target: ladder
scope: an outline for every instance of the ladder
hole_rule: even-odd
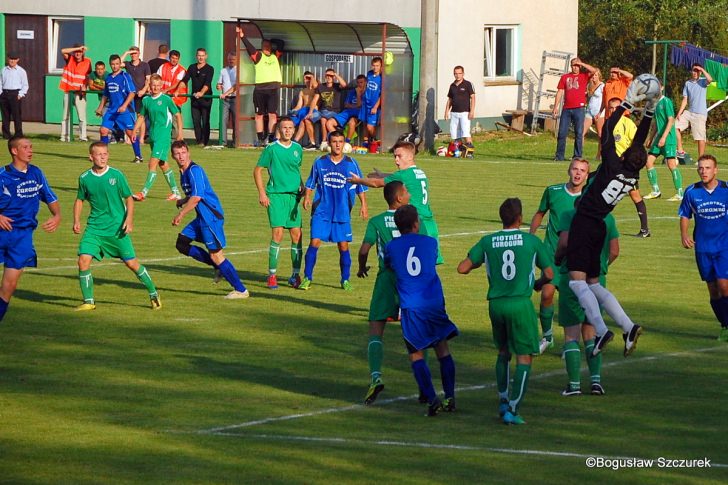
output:
[[[554,76],[559,77],[569,71],[572,54],[568,52],[558,51],[548,51],[544,50],[542,55],[542,59],[537,92],[533,114],[531,129],[531,133],[534,133],[538,124],[538,119],[553,119],[552,111],[548,110],[543,112],[540,109],[542,98],[551,99],[555,99],[557,91],[554,89],[544,89],[544,80],[546,76]],[[556,130],[558,133],[558,117],[556,117]],[[556,61],[558,64],[554,65]]]

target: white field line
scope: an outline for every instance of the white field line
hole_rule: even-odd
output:
[[[362,404],[350,404],[350,405],[321,409],[314,411],[267,418],[224,426],[193,431],[197,434],[214,434],[225,433],[232,430],[252,427],[277,422],[286,421],[328,414],[359,410],[366,407]],[[623,365],[664,359],[697,353],[708,352],[724,348],[719,346],[650,356],[634,359],[625,359],[604,364],[603,367],[614,367]],[[497,387],[495,382],[456,388],[458,393],[487,389]],[[402,396],[377,401],[377,406],[380,406],[397,402],[417,399],[417,394]],[[540,380],[563,375],[563,369],[559,369],[530,376],[530,380]],[[585,366],[582,371],[586,370]]]
[[[79,268],[76,264],[69,265],[39,268],[26,268],[25,273],[41,274],[45,274],[57,271],[71,270]],[[186,260],[190,258],[181,254],[171,257],[147,259],[139,259],[143,263],[159,263]],[[467,236],[488,234],[500,230],[499,229],[468,232],[461,232],[449,234],[445,234],[438,236],[441,238],[462,237]],[[268,253],[269,248],[240,251],[226,251],[226,255],[230,256]],[[94,269],[117,266],[122,263],[118,261],[108,261],[94,264]],[[677,220],[678,216],[661,216],[650,218],[650,220],[672,219]],[[617,219],[618,222],[629,220],[633,220],[636,218],[627,218],[623,219]],[[334,247],[334,244],[326,244],[321,247]],[[290,247],[281,247],[281,251],[290,250]],[[528,226],[522,226],[522,229],[528,230]],[[62,258],[63,261],[71,259],[68,258]],[[58,261],[58,259],[54,259],[51,261]],[[43,257],[39,259],[43,262]]]

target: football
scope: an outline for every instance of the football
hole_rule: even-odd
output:
[[[447,147],[443,146],[442,146],[438,148],[437,152],[437,156],[444,157],[445,157],[448,151]]]
[[[352,153],[353,149],[351,144],[349,143],[345,143],[343,149],[343,153],[347,154]]]
[[[647,73],[643,73],[634,78],[627,93],[626,100],[631,103],[634,103],[643,100],[654,100],[659,98],[661,93],[661,88],[659,80],[654,75]]]
[[[323,152],[329,152],[331,151],[329,146],[327,142],[323,140],[320,146],[320,150]]]

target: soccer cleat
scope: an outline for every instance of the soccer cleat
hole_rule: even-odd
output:
[[[250,295],[248,290],[246,288],[246,290],[242,292],[235,290],[234,290],[227,294],[224,298],[227,299],[244,299],[249,297]]]
[[[364,399],[364,404],[369,405],[373,404],[377,397],[380,392],[384,389],[384,385],[381,379],[378,379],[372,383],[369,387]]]
[[[429,401],[426,395],[421,390],[419,391],[418,400],[419,404],[427,404]]]
[[[312,143],[309,143],[308,145],[301,147],[306,151],[314,151],[318,149],[316,145]]]
[[[345,280],[341,282],[341,288],[346,291],[352,291],[353,289],[353,287],[349,281],[350,280]]]
[[[182,196],[180,194],[176,193],[170,193],[166,198],[167,201],[177,201],[182,200]]]
[[[443,405],[439,398],[435,397],[433,401],[428,404],[428,408],[426,416],[431,417],[438,415],[439,413],[443,411]]]
[[[216,268],[214,271],[213,279],[213,283],[216,284],[217,284],[224,279],[220,270]]]
[[[139,157],[135,157],[132,163],[139,164],[143,162],[143,158]]]
[[[299,287],[301,283],[301,278],[297,273],[296,275],[292,275],[288,280],[288,284],[295,289]]]
[[[561,393],[561,395],[566,397],[582,395],[582,391],[578,388],[573,388],[569,383]]]
[[[155,295],[155,296],[150,297],[150,302],[152,310],[158,310],[162,308],[161,299],[160,301],[159,295]]]
[[[718,341],[727,342],[728,342],[728,327],[722,327],[721,330],[717,339]]]
[[[525,420],[518,414],[513,414],[509,409],[503,416],[503,420],[504,424],[509,425],[521,425],[526,424]]]
[[[305,290],[309,290],[312,283],[312,281],[305,277],[304,277],[297,289],[307,291]]]
[[[683,198],[684,197],[678,194],[675,194],[674,196],[668,199],[668,201],[673,202],[678,202],[682,201]]]
[[[542,354],[548,349],[553,347],[554,345],[553,338],[550,339],[546,338],[542,338],[539,345],[539,353]]]
[[[646,238],[651,237],[651,232],[648,230],[650,229],[640,229],[639,233],[633,234],[633,237],[642,238]]]
[[[591,385],[591,394],[594,395],[605,395],[605,391],[601,384],[597,382],[593,382]]]
[[[608,330],[605,334],[601,336],[597,335],[595,338],[595,343],[594,348],[592,352],[592,356],[595,356],[599,354],[614,337],[614,333]]]
[[[95,310],[96,306],[94,303],[88,303],[86,302],[80,305],[79,305],[74,308],[74,311],[86,311]]]
[[[628,334],[627,333],[623,334],[624,343],[624,350],[623,354],[625,358],[628,356],[635,350],[637,346],[637,342],[642,332],[642,326],[635,324]]]
[[[454,397],[450,397],[452,398],[447,398],[443,401],[442,406],[442,411],[445,412],[455,412],[456,410],[456,406]]]
[[[142,192],[138,192],[132,195],[132,196],[134,200],[140,202],[145,200],[145,194]]]
[[[643,197],[643,199],[647,200],[656,199],[661,197],[661,192],[654,192],[654,191],[650,193]]]
[[[270,274],[267,279],[267,287],[272,290],[278,289],[277,276],[274,274]]]
[[[508,399],[502,398],[501,398],[499,402],[498,409],[499,416],[502,418],[509,410],[509,403]]]

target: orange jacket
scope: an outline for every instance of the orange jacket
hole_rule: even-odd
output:
[[[63,71],[59,87],[63,92],[78,91],[85,89],[91,69],[91,60],[87,58],[82,59],[80,62],[77,62],[74,56],[70,55],[65,67]]]

